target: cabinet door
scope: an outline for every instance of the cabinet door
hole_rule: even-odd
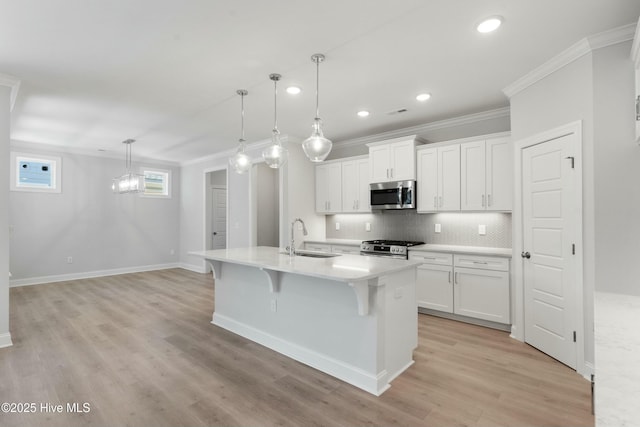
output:
[[[361,159],[356,161],[357,178],[356,191],[357,196],[356,201],[356,212],[371,212],[370,201],[369,172],[369,159]]]
[[[454,313],[475,318],[506,324],[510,323],[510,307],[509,272],[484,270],[465,268],[455,268],[454,275]]]
[[[407,141],[390,144],[390,158],[391,162],[390,167],[390,177],[392,181],[411,180],[416,180],[415,163],[415,146],[412,139]]]
[[[360,195],[358,186],[359,182],[358,169],[357,161],[346,161],[342,163],[342,212],[357,212],[357,201]]]
[[[417,208],[418,212],[432,212],[438,210],[437,201],[438,203],[438,165],[437,148],[417,150]]]
[[[460,210],[460,144],[441,147],[438,148],[438,210],[443,211],[451,211]]]
[[[486,173],[485,168],[485,141],[474,141],[472,142],[464,143],[460,145],[461,180],[461,210],[485,210],[487,204],[485,186]]]
[[[509,137],[486,140],[486,180],[487,210],[504,211],[508,211],[512,210],[513,200],[513,166],[512,145]]]
[[[389,173],[390,165],[390,156],[389,145],[373,146],[369,148],[370,175],[369,179],[369,183],[387,182],[392,180]]]
[[[317,165],[316,168],[316,180],[315,184],[316,196],[316,213],[326,213],[328,210],[328,165]]]
[[[342,212],[342,163],[338,162],[326,165],[328,175],[327,179],[328,183],[328,213],[337,213]]]
[[[453,312],[453,302],[452,267],[425,264],[421,264],[417,269],[416,286],[416,298],[418,307],[421,307],[451,313]]]

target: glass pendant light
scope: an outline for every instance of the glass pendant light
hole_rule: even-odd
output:
[[[284,165],[286,162],[288,157],[288,153],[287,149],[283,147],[280,138],[280,133],[277,126],[277,83],[281,78],[281,74],[270,74],[269,77],[274,83],[274,127],[272,131],[272,145],[271,145],[264,149],[262,155],[266,163],[269,167],[277,169]]]
[[[131,170],[131,145],[136,141],[132,139],[128,139],[122,142],[126,145],[126,157],[125,161],[126,173],[113,179],[112,182],[112,191],[119,194],[128,193],[137,193],[144,192],[145,188],[145,182],[144,175],[133,173]]]
[[[313,130],[310,137],[303,141],[302,147],[307,157],[313,162],[321,162],[325,160],[332,148],[332,142],[328,139],[324,137],[322,129],[322,122],[319,116],[319,64],[325,60],[325,56],[321,54],[314,54],[311,58],[316,64],[316,115],[312,126]]]
[[[241,137],[239,140],[239,145],[237,151],[235,155],[229,158],[229,162],[230,166],[234,169],[237,174],[242,174],[248,171],[251,167],[251,160],[249,156],[245,153],[246,146],[244,136],[244,105],[243,98],[248,94],[248,90],[240,89],[235,92],[241,96]]]

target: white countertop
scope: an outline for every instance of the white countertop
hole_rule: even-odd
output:
[[[473,246],[448,245],[436,244],[424,244],[409,248],[410,251],[429,251],[434,252],[457,253],[492,256],[507,257],[512,258],[512,248],[506,248],[481,247]]]
[[[329,238],[325,239],[305,239],[304,242],[315,243],[326,244],[337,245],[341,245],[356,246],[360,247],[362,240],[348,239],[336,239]]]
[[[246,248],[227,249],[189,252],[190,255],[198,256],[208,260],[238,264],[269,270],[296,274],[344,282],[356,282],[375,278],[415,267],[422,263],[418,261],[403,260],[344,254],[329,258],[316,258],[300,256],[289,257],[287,254],[283,254],[279,248],[271,247],[250,247]]]
[[[637,326],[640,320],[640,297],[628,295],[600,292],[594,294],[595,352],[595,403],[596,427],[640,426],[640,407],[637,400],[640,395],[640,332]]]

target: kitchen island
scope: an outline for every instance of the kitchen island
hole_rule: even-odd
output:
[[[379,395],[389,388],[389,383],[413,363],[413,351],[417,346],[417,315],[415,293],[416,267],[420,262],[353,255],[341,255],[328,257],[290,256],[271,246],[194,252],[190,254],[202,257],[212,265],[215,282],[215,305],[212,323],[340,379],[375,395]]]

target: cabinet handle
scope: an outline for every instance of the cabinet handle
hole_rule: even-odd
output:
[[[389,178],[389,170],[387,167],[386,172],[386,177]]]
[[[442,207],[443,207],[443,205],[442,196],[439,196],[439,206]]]
[[[472,261],[475,264],[488,265],[488,262]]]
[[[393,168],[390,169],[391,173],[390,171],[391,175],[391,178],[393,178]]]
[[[487,205],[489,208],[492,204],[491,197],[490,193],[488,196],[487,194]]]
[[[437,196],[434,196],[434,208],[437,208]]]
[[[454,284],[457,284],[458,283],[457,276],[458,278],[458,274],[456,271],[454,274]]]
[[[482,197],[482,201],[481,204],[482,202],[482,207],[485,207],[485,196],[483,193]]]
[[[638,95],[636,99],[636,121],[640,121],[640,95]]]

